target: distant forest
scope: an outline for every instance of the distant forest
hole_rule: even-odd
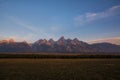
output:
[[[0,58],[31,58],[35,59],[39,58],[43,59],[41,58],[48,58],[49,60],[49,58],[64,59],[71,59],[75,58],[73,59],[84,58],[120,58],[120,54],[116,54],[114,53],[110,54],[98,53],[88,53],[84,54],[86,53],[82,54],[84,53],[79,54],[81,53],[76,54],[70,53],[72,54],[67,53],[69,54],[57,53],[0,53]]]

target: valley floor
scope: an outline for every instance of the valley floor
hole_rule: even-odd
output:
[[[120,59],[6,59],[2,58],[4,59],[0,59],[0,80],[120,80]]]

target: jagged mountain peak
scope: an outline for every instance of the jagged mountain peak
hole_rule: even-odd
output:
[[[49,40],[50,41],[54,41],[51,37]]]
[[[65,40],[64,36],[61,36],[59,40],[57,41],[64,41]]]
[[[76,38],[74,38],[73,41],[78,42],[80,41]]]
[[[50,39],[49,40],[50,43],[54,43],[55,42],[52,38]]]
[[[66,40],[63,35],[62,37],[59,37],[61,38],[57,40],[59,41],[56,41],[57,45],[65,45],[66,44]]]
[[[34,43],[41,43],[39,44],[43,43],[46,43],[48,41],[45,39],[40,39]]]

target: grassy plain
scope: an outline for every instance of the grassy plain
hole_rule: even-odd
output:
[[[26,59],[22,58],[22,59],[19,58],[15,59],[4,58],[0,59],[0,80],[120,80],[120,59]]]

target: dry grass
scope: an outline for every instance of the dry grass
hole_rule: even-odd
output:
[[[120,80],[120,59],[0,59],[0,80]]]

